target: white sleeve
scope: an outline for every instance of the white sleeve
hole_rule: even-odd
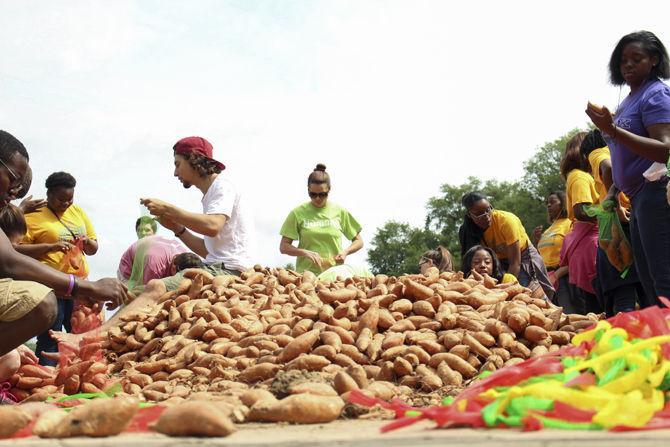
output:
[[[203,210],[205,214],[221,214],[225,215],[229,218],[231,217],[237,193],[233,185],[229,182],[215,182],[212,186],[213,190],[208,191],[208,199],[204,204]]]

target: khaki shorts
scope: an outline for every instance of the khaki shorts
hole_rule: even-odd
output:
[[[8,278],[0,279],[0,322],[10,322],[20,319],[34,309],[45,297],[45,296],[53,290],[39,283],[28,281],[16,281]]]

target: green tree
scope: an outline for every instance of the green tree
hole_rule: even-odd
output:
[[[368,260],[375,274],[380,273],[397,276],[407,273],[418,273],[418,262],[421,255],[427,250],[434,248],[440,243],[438,235],[429,230],[413,227],[407,223],[402,223],[390,220],[377,230],[371,242],[372,247],[368,252]]]
[[[471,191],[478,191],[488,196],[495,208],[511,212],[520,217],[528,234],[538,225],[546,226],[547,220],[545,199],[551,191],[565,190],[565,183],[560,173],[560,162],[566,143],[579,129],[573,129],[554,141],[548,142],[537,148],[534,155],[523,163],[524,176],[518,181],[481,180],[470,176],[465,183],[459,185],[443,184],[440,188],[440,194],[429,199],[426,206],[427,212],[424,228],[415,228],[410,225],[393,221],[387,222],[377,231],[371,242],[372,247],[368,253],[368,260],[374,272],[396,275],[418,271],[418,259],[424,251],[443,244],[454,256],[455,265],[460,265],[460,244],[458,238],[458,230],[463,221],[465,213],[460,201],[464,194]]]
[[[545,200],[551,191],[565,190],[565,182],[560,173],[560,162],[566,145],[569,139],[582,129],[575,128],[559,138],[551,142],[546,143],[537,149],[533,157],[524,162],[524,175],[522,179],[522,183],[525,190],[527,190],[531,197],[538,200]]]

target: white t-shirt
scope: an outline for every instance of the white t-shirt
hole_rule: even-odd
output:
[[[227,221],[216,237],[204,236],[204,243],[208,253],[205,263],[214,263],[223,262],[226,269],[244,271],[252,267],[254,263],[256,243],[254,221],[247,208],[241,195],[233,183],[219,174],[211,185],[202,199],[203,213],[209,215],[222,214],[227,217]]]

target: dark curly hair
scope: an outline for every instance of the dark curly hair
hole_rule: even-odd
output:
[[[217,162],[202,155],[194,153],[191,153],[187,155],[179,154],[175,150],[175,155],[179,155],[185,158],[191,167],[197,172],[200,177],[205,177],[212,174],[217,174],[222,171],[221,167],[217,163]]]
[[[638,31],[626,35],[620,39],[612,53],[609,63],[610,81],[613,85],[623,85],[626,83],[621,72],[620,65],[623,51],[626,46],[631,43],[640,43],[649,56],[657,56],[659,61],[652,69],[649,76],[665,79],[670,79],[670,64],[668,54],[665,47],[658,37],[651,32],[647,31]]]
[[[177,272],[190,268],[203,268],[204,264],[201,258],[195,254],[186,252],[179,254],[174,257],[172,262],[175,267]]]
[[[490,276],[499,281],[503,278],[503,272],[499,260],[492,248],[480,245],[475,245],[469,249],[464,255],[462,261],[461,269],[467,279],[472,270],[472,263],[476,252],[482,250],[487,252],[490,256],[492,260],[492,273]]]
[[[76,186],[76,180],[71,174],[64,172],[60,171],[53,173],[47,177],[45,184],[47,191],[50,191],[58,187],[73,188]]]
[[[25,147],[19,140],[9,133],[3,130],[0,130],[0,157],[3,161],[7,161],[12,157],[15,152],[18,152],[29,161],[29,156],[27,151]]]
[[[593,129],[587,133],[580,145],[580,150],[581,156],[587,159],[594,150],[602,148],[607,146],[607,143],[602,135],[601,131],[598,129]]]

